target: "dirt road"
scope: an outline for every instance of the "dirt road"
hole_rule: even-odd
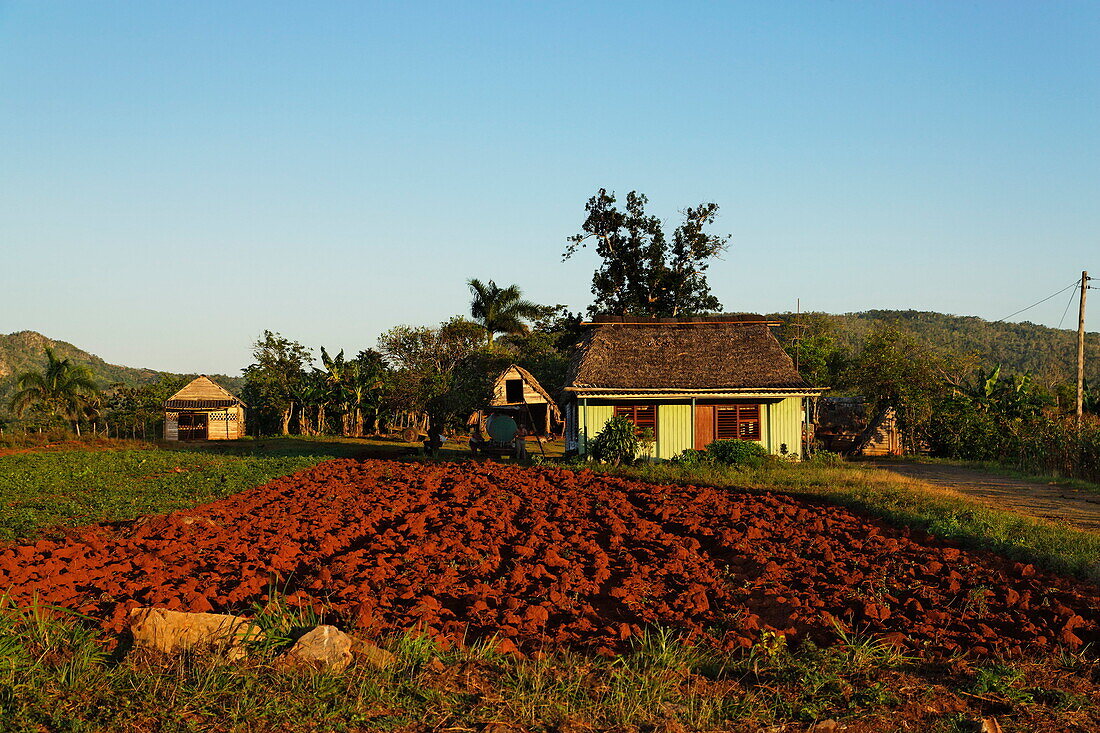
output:
[[[1089,531],[1100,533],[1100,493],[1063,486],[1001,476],[973,469],[939,464],[931,464],[894,460],[875,460],[868,463],[882,469],[891,471],[976,498],[991,506],[1045,519],[1064,522]]]

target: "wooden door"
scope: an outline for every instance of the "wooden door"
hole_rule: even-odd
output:
[[[695,410],[695,449],[702,450],[714,440],[714,405],[696,405]]]

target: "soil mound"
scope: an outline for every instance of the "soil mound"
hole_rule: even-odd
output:
[[[199,508],[110,527],[84,527],[65,538],[0,547],[0,585],[20,604],[38,601],[76,609],[120,630],[130,608],[141,605],[200,612],[240,612],[263,600],[273,584],[293,602],[329,608],[343,623],[377,635],[414,627],[449,641],[496,635],[504,648],[536,649],[560,645],[613,653],[651,624],[680,628],[698,640],[729,649],[750,646],[765,630],[828,643],[839,628],[878,635],[922,654],[1011,654],[1100,641],[1100,590],[1093,586],[862,517],[846,509],[781,495],[724,491],[705,487],[656,485],[560,469],[532,469],[489,463],[405,463],[377,460],[335,460]]]

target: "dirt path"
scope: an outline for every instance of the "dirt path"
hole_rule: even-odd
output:
[[[991,506],[1045,519],[1064,522],[1089,531],[1100,533],[1100,494],[1070,487],[1037,482],[997,475],[978,470],[953,466],[892,460],[876,460],[868,463],[882,469],[891,471],[976,498]]]

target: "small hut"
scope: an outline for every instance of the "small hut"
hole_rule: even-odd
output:
[[[515,408],[517,422],[523,427],[528,434],[549,435],[559,432],[562,421],[561,414],[556,403],[530,372],[514,364],[503,371],[494,382],[489,405],[496,408]]]
[[[165,401],[165,418],[164,439],[170,441],[223,440],[239,439],[245,435],[245,405],[241,400],[214,382],[203,374]]]

